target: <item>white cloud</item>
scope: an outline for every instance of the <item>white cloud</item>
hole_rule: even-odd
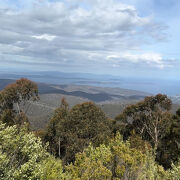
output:
[[[42,39],[46,40],[51,41],[55,38],[57,37],[55,36],[54,36],[46,34],[41,34],[43,35],[34,35],[31,37],[38,39]]]
[[[112,63],[117,63],[118,65],[118,63],[123,61],[127,62],[138,63],[144,63],[148,65],[149,65],[162,69],[167,66],[166,65],[165,63],[164,63],[162,55],[161,55],[157,53],[149,53],[137,54],[123,53],[125,54],[116,55],[118,54],[114,55],[116,54],[109,55],[107,56],[107,60],[114,62]]]
[[[28,3],[21,3],[21,8],[8,8],[8,3],[5,9],[0,9],[0,54],[7,54],[12,55],[12,60],[14,55],[35,59],[37,61],[33,63],[42,64],[46,62],[57,64],[64,63],[65,58],[68,65],[69,62],[81,66],[94,61],[102,65],[107,63],[106,58],[113,60],[117,64],[123,61],[126,61],[130,63],[142,63],[149,64],[156,67],[163,68],[165,67],[162,56],[157,53],[151,53],[137,54],[130,52],[135,49],[140,49],[145,44],[163,40],[161,36],[164,25],[157,23],[150,16],[141,17],[134,6],[127,5],[114,0],[86,0],[79,1],[69,0],[65,2],[52,2],[45,0],[28,0]]]

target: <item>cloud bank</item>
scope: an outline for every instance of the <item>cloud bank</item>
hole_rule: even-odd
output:
[[[47,66],[54,68],[61,67],[59,68],[67,67],[83,69],[89,65],[89,68],[94,68],[95,64],[98,68],[104,67],[128,67],[130,63],[140,67],[161,68],[170,67],[168,61],[164,60],[163,56],[157,52],[147,52],[142,50],[142,46],[159,42],[166,40],[165,25],[157,22],[150,16],[140,16],[134,6],[129,5],[113,0],[99,0],[73,1],[71,0],[65,1],[31,0],[21,1],[20,0],[13,4],[12,1],[0,1],[0,66],[7,65],[22,65],[26,66],[31,65],[42,67]]]

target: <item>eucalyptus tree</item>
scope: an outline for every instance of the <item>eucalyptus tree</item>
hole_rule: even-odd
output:
[[[30,80],[23,78],[21,78],[14,83],[10,84],[1,91],[0,92],[0,118],[1,120],[9,125],[16,124],[20,124],[27,120],[26,115],[25,117],[26,112],[24,109],[25,104],[30,100],[35,101],[39,99],[38,93],[38,89],[37,84],[33,82]],[[22,121],[19,120],[22,119]]]
[[[134,130],[137,134],[141,135],[143,139],[148,140],[156,150],[161,140],[170,130],[170,129],[172,122],[172,115],[169,111],[171,108],[172,102],[166,95],[158,94],[154,96],[147,97],[142,101],[136,104],[126,107],[124,111],[119,115],[115,118],[117,122],[119,121],[123,128],[123,133],[126,135],[131,135],[130,131]]]

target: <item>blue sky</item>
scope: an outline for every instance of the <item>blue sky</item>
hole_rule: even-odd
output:
[[[0,71],[46,71],[79,72],[102,74],[109,74],[123,76],[150,78],[178,79],[180,74],[180,53],[179,49],[180,35],[180,2],[176,0],[80,0],[16,0],[0,0]]]

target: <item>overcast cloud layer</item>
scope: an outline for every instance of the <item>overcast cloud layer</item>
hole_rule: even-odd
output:
[[[13,1],[8,1],[0,0],[0,69],[11,67],[28,69],[33,68],[37,70],[47,70],[72,71],[106,73],[111,73],[134,68],[138,71],[143,69],[160,70],[172,69],[180,65],[177,60],[172,57],[166,57],[154,49],[148,50],[144,48],[159,43],[166,43],[169,41],[167,31],[168,28],[165,22],[158,21],[152,14],[146,15],[138,15],[140,14],[134,5],[126,4],[121,1],[107,0],[65,1],[59,1],[37,0],[16,1],[16,3],[12,3]]]

